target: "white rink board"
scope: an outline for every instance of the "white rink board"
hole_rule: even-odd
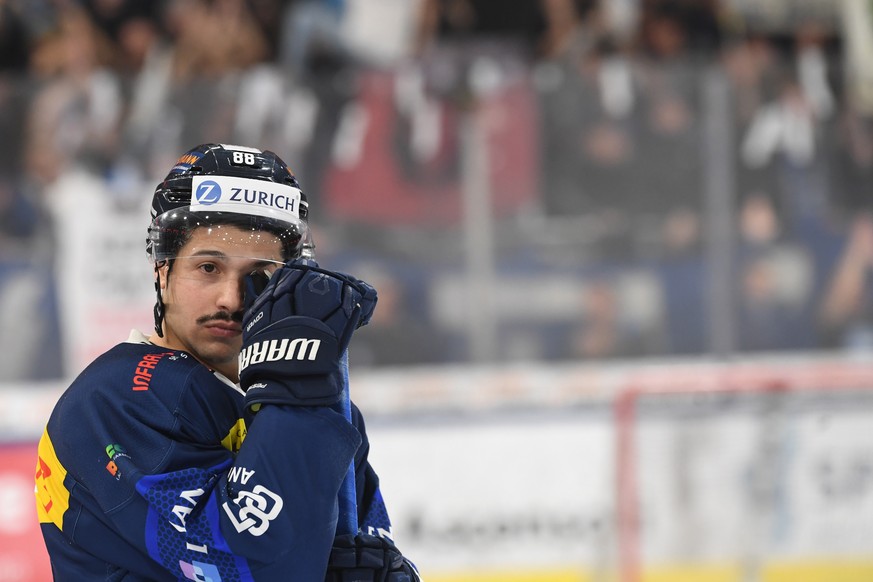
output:
[[[611,537],[612,471],[612,435],[608,416],[553,414],[520,417],[516,415],[492,418],[451,419],[441,424],[429,422],[421,426],[370,423],[371,461],[380,476],[399,547],[415,561],[423,571],[454,571],[472,568],[498,568],[502,569],[589,565],[602,560]]]
[[[814,410],[772,416],[764,423],[746,413],[726,412],[714,417],[707,415],[691,421],[642,420],[636,435],[644,563],[692,561],[710,563],[770,559],[789,560],[810,557],[846,557],[873,556],[873,441],[870,437],[873,424],[873,408],[869,406],[836,412]]]
[[[809,410],[765,417],[747,410],[727,409],[688,420],[664,414],[642,415],[636,426],[636,465],[642,522],[642,564],[649,566],[676,564],[762,564],[873,559],[873,439],[869,439],[873,409],[868,403],[862,407],[833,410]],[[447,418],[442,424],[432,419],[422,425],[371,422],[372,460],[382,479],[399,546],[417,560],[424,572],[572,568],[589,573],[617,567],[615,424],[609,407],[596,407],[588,412],[493,415]]]

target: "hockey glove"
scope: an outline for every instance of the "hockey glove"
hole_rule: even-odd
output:
[[[342,535],[335,538],[329,560],[325,582],[419,582],[420,578],[414,566],[404,558],[399,550],[390,539],[360,533],[356,535]]]
[[[338,401],[342,389],[340,360],[350,341],[354,330],[369,321],[376,303],[376,291],[369,285],[353,277],[320,269],[314,260],[298,259],[287,263],[266,282],[262,276],[250,275],[246,282],[246,301],[248,305],[243,320],[243,344],[239,359],[240,384],[246,392],[246,407],[256,411],[264,403],[315,406],[329,405]]]

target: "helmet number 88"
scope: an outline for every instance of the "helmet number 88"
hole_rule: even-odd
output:
[[[254,153],[238,151],[232,151],[232,163],[240,165],[247,165],[251,166],[255,165],[255,157]]]

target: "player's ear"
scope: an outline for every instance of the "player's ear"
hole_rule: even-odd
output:
[[[168,266],[166,262],[162,264],[156,264],[154,270],[153,275],[153,279],[155,283],[156,288],[158,287],[162,290],[166,290],[166,285],[167,277],[166,277]]]

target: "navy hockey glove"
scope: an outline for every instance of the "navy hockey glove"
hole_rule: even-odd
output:
[[[335,538],[329,560],[325,582],[419,582],[420,578],[413,565],[408,562],[390,539],[360,533],[356,535],[342,535]]]
[[[255,411],[264,403],[312,406],[330,405],[338,401],[342,388],[340,362],[355,329],[368,322],[376,304],[376,291],[369,285],[351,276],[320,269],[314,260],[298,259],[289,262],[275,272],[267,282],[262,275],[250,275],[246,281],[246,301],[248,305],[243,320],[243,344],[239,359],[240,384],[246,392],[246,407]]]

